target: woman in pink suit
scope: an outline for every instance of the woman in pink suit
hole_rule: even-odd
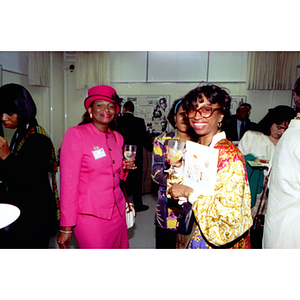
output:
[[[120,186],[120,179],[125,180],[128,173],[127,167],[134,167],[134,162],[129,162],[122,157],[123,138],[119,133],[111,130],[110,125],[120,110],[120,100],[114,88],[102,85],[89,89],[84,105],[90,116],[92,122],[67,129],[60,152],[61,176],[61,218],[60,222],[61,228],[57,241],[61,248],[67,248],[73,230],[79,248],[100,248],[104,249],[119,248],[129,248],[125,209],[126,201]]]

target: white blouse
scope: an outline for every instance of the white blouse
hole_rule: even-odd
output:
[[[243,155],[251,154],[255,156],[257,158],[271,161],[273,157],[275,150],[276,147],[270,140],[267,136],[260,132],[248,130],[249,131],[246,131],[244,135],[240,141],[238,147],[240,151],[241,151]]]

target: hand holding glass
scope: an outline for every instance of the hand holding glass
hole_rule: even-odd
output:
[[[128,169],[136,169],[136,168],[133,162],[135,160],[136,152],[137,145],[125,145],[124,148],[124,156],[128,162],[129,166]],[[133,166],[132,164],[133,163]]]
[[[185,146],[185,144],[184,143],[180,141],[175,139],[172,139],[168,141],[167,156],[170,161],[171,167],[167,170],[165,171],[171,174],[174,173],[174,163],[175,163],[181,159],[183,154],[183,150]]]

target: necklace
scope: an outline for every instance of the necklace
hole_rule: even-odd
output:
[[[207,145],[203,145],[208,147],[211,145],[212,141],[208,144]],[[200,140],[198,140],[198,144],[201,144],[202,145],[200,142]]]
[[[208,144],[203,146],[205,146],[209,147],[211,145],[213,138],[212,138],[211,142]],[[216,135],[221,132],[223,131],[219,129],[218,129],[217,133],[214,135]],[[201,145],[200,141],[200,137],[198,140],[199,145],[200,143]]]

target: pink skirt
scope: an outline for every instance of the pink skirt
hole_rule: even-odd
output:
[[[122,218],[116,204],[114,207],[112,219],[108,220],[95,217],[90,215],[78,214],[77,219],[77,224],[74,230],[74,235],[78,245],[79,249],[128,249],[129,247],[128,234],[125,214]]]

